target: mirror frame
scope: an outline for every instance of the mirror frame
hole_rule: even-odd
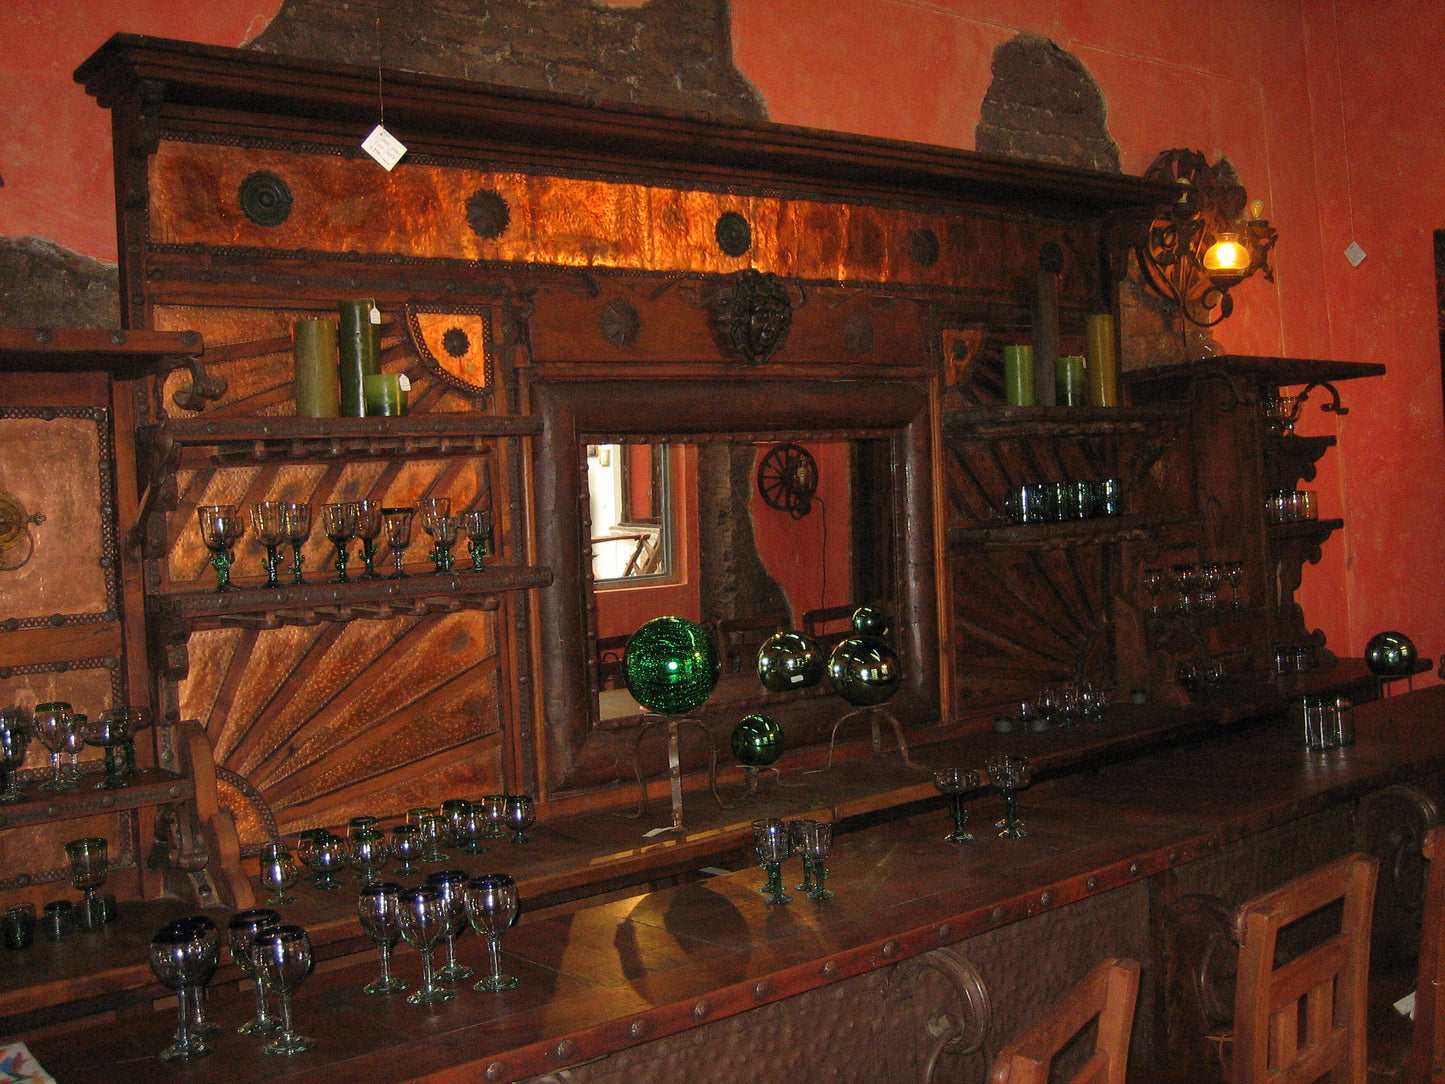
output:
[[[614,740],[608,750],[598,739],[596,624],[585,524],[587,444],[643,440],[660,443],[694,443],[727,439],[762,441],[882,438],[891,441],[898,522],[897,610],[892,639],[905,662],[904,680],[887,707],[907,729],[938,721],[940,676],[933,507],[932,380],[928,380],[756,379],[739,380],[695,379],[540,381],[533,386],[533,407],[543,426],[534,446],[536,508],[550,510],[537,521],[538,562],[553,569],[553,583],[538,592],[538,607],[544,728],[538,775],[549,798],[618,784]]]

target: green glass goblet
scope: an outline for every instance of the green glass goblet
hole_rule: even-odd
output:
[[[459,518],[468,538],[469,551],[473,571],[482,571],[484,567],[484,559],[492,555],[492,514],[490,509],[474,509],[463,512]]]
[[[767,875],[767,883],[764,890],[769,904],[785,904],[791,902],[791,897],[785,895],[781,873],[781,864],[789,857],[791,850],[791,839],[785,822],[777,818],[767,818],[753,821],[755,851]]]
[[[813,873],[813,886],[807,893],[807,898],[815,900],[825,900],[833,897],[834,893],[825,886],[830,872],[826,869],[826,862],[831,853],[833,842],[833,824],[829,822],[806,821],[803,833],[802,853],[805,859],[810,861]]]
[[[500,943],[502,935],[515,921],[520,906],[514,879],[506,874],[495,873],[475,877],[468,882],[465,892],[466,907],[471,926],[487,940],[490,962],[490,972],[476,983],[473,988],[485,992],[500,992],[516,988],[520,983],[520,979],[502,972]]]
[[[404,571],[403,562],[405,551],[411,541],[412,521],[416,509],[407,507],[395,507],[382,509],[384,528],[388,547],[394,563],[394,569],[389,578],[394,579],[407,578],[408,574]]]
[[[309,503],[301,502],[286,502],[283,520],[285,527],[286,540],[293,548],[292,585],[300,585],[304,583],[303,568],[304,559],[302,549],[305,542],[309,539],[311,532],[312,509]]]
[[[197,513],[202,541],[211,554],[211,562],[217,577],[216,592],[225,592],[239,589],[230,581],[230,570],[235,561],[232,546],[243,534],[243,526],[235,505],[198,506]]]
[[[354,502],[340,502],[322,505],[322,521],[323,531],[335,549],[334,567],[338,573],[333,583],[347,583],[351,581],[346,571],[349,559],[348,545],[355,538],[356,528],[356,518]]]
[[[250,507],[253,536],[265,547],[266,553],[263,564],[267,577],[265,588],[276,588],[281,586],[278,571],[280,560],[280,546],[288,540],[285,519],[286,503],[279,501],[263,501],[254,503]]]
[[[990,759],[987,763],[987,770],[990,781],[1001,790],[1005,805],[1005,816],[995,825],[1001,829],[998,834],[1002,838],[1022,838],[1028,835],[1018,814],[1016,791],[1028,786],[1031,781],[1031,768],[1027,756],[1002,755]]]
[[[975,837],[967,828],[969,814],[963,803],[963,793],[977,789],[982,785],[979,771],[954,768],[945,768],[934,771],[934,787],[948,797],[953,821],[953,830],[943,838],[945,842],[958,843],[973,841]]]
[[[374,561],[379,548],[376,542],[382,531],[384,522],[380,503],[373,500],[364,499],[352,502],[355,509],[356,522],[355,535],[362,542],[361,556],[365,569],[362,579],[378,579],[381,575],[374,570]]]

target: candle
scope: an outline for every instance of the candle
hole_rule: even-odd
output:
[[[311,318],[296,321],[293,328],[293,351],[295,362],[295,399],[297,415],[305,417],[337,417],[339,412],[337,322],[331,319]]]
[[[1086,406],[1085,365],[1083,356],[1059,356],[1055,367],[1056,389],[1056,404],[1063,406]]]
[[[371,298],[339,301],[340,414],[349,417],[365,417],[363,377],[380,374],[378,325],[379,312]]]
[[[1005,398],[1008,405],[1021,406],[1031,406],[1035,404],[1033,350],[1030,345],[1008,345],[1003,348]]]
[[[362,377],[365,417],[391,417],[404,415],[406,411],[406,397],[400,385],[399,374],[369,374]]]
[[[1112,314],[1087,314],[1084,319],[1087,365],[1088,401],[1092,406],[1111,407],[1118,406],[1118,378],[1115,321]]]

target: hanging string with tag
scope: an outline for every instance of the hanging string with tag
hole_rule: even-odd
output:
[[[361,144],[361,148],[389,172],[393,169],[407,152],[407,148],[386,129],[384,123],[383,63],[382,49],[381,16],[379,9],[376,19],[376,54],[378,81],[378,96],[379,118],[376,126]]]

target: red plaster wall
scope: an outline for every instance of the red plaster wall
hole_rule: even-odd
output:
[[[1439,484],[1445,453],[1434,309],[1431,232],[1444,224],[1445,24],[1430,7],[1407,0],[1218,0],[1205,7],[1155,0],[732,0],[735,59],[778,121],[971,148],[993,46],[1022,30],[1045,35],[1082,60],[1100,84],[1126,171],[1139,173],[1161,149],[1184,146],[1231,158],[1252,195],[1263,199],[1282,237],[1276,253],[1277,285],[1252,280],[1238,289],[1238,312],[1216,335],[1229,351],[1385,362],[1390,376],[1345,387],[1351,413],[1341,420],[1311,412],[1306,432],[1336,431],[1342,441],[1317,480],[1323,515],[1344,514],[1347,530],[1327,544],[1324,562],[1308,571],[1302,602],[1338,652],[1358,654],[1372,631],[1397,626],[1431,656],[1445,651],[1445,593],[1425,579],[1442,565]],[[262,29],[280,0],[32,0],[0,6],[0,39],[12,43],[0,69],[0,234],[39,234],[91,256],[115,258],[106,117],[70,80],[71,70],[112,32],[122,30],[236,45]],[[1369,254],[1357,271],[1341,255],[1352,238]]]

